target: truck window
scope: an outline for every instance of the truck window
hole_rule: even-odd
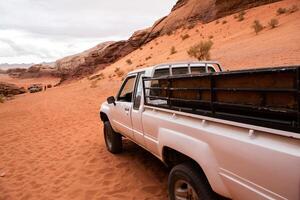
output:
[[[170,75],[170,73],[169,68],[164,68],[166,69],[159,69],[155,70],[153,78],[154,76],[155,78],[158,77],[166,76]]]
[[[130,76],[132,77],[128,77],[123,84],[121,88],[121,92],[120,90],[117,100],[119,101],[128,102],[132,102],[132,95],[134,90],[134,86],[136,78],[136,76]]]
[[[189,72],[187,67],[175,67],[177,68],[172,68],[172,74],[175,75],[188,74]]]
[[[191,67],[191,73],[193,74],[197,74],[206,73],[206,68],[203,66],[199,67]],[[212,67],[208,67],[208,73],[215,72],[215,69]]]
[[[145,72],[141,72],[140,74],[139,72],[137,83],[136,85],[136,89],[134,98],[133,109],[138,110],[140,107],[141,100],[143,88],[143,85],[142,78]]]

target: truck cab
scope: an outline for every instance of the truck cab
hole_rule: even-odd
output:
[[[218,72],[222,71],[221,65],[217,62],[181,62],[179,63],[168,63],[142,69],[137,70],[130,72],[124,80],[116,96],[108,97],[109,102],[104,102],[101,108],[101,112],[108,114],[111,119],[110,123],[113,129],[117,132],[122,133],[122,135],[134,141],[147,149],[147,145],[145,141],[144,137],[148,137],[143,133],[142,120],[142,113],[144,109],[143,84],[142,77],[159,77],[176,75],[185,74],[191,74],[189,75],[197,74]],[[108,104],[112,102],[112,104]]]

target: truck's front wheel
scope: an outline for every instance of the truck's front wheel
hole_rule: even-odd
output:
[[[169,196],[170,200],[211,200],[216,199],[212,190],[205,176],[201,173],[197,167],[190,163],[184,163],[176,166],[172,169],[169,176],[168,185]]]
[[[112,153],[115,154],[121,153],[122,151],[122,136],[118,133],[117,133],[113,130],[109,121],[105,121],[107,122],[104,122],[104,137],[106,145],[107,150]]]

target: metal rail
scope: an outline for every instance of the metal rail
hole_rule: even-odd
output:
[[[148,77],[143,78],[145,105],[163,108],[212,117],[255,125],[287,131],[300,133],[300,66],[292,66],[290,67],[272,68],[252,70],[247,70],[228,72],[194,75],[180,75],[154,78]],[[237,87],[220,87],[220,81],[222,84],[222,78],[235,78],[241,75],[244,76],[254,77],[260,74],[264,75],[283,74],[288,75],[290,81],[294,83],[294,86],[289,88],[285,87],[242,87],[237,85]],[[261,97],[259,104],[235,103],[223,102],[218,99],[220,92],[234,95],[244,97],[243,95],[251,93]],[[210,87],[174,87],[174,83],[179,79],[183,79],[187,82],[192,79],[204,79],[208,79]],[[284,108],[279,106],[266,104],[270,96],[281,99],[282,95],[288,95],[287,97],[295,101],[296,106],[291,108]],[[151,81],[163,81],[165,86],[159,86],[151,87]],[[181,97],[185,92],[192,93],[194,98],[179,98],[178,93]],[[209,100],[201,98],[204,91],[209,96]],[[153,100],[163,100],[163,103],[153,103]],[[216,83],[219,83],[218,88]]]

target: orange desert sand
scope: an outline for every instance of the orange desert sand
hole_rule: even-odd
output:
[[[9,199],[41,199],[45,200],[60,199],[97,199],[101,200],[110,199],[134,199],[138,200],[155,199],[163,200],[167,198],[167,181],[168,171],[160,161],[149,153],[126,139],[123,153],[119,155],[111,155],[105,148],[102,131],[102,124],[99,118],[99,109],[101,104],[108,96],[115,95],[121,83],[121,77],[113,76],[115,68],[119,67],[124,72],[134,69],[136,65],[148,66],[152,64],[189,59],[186,50],[197,41],[205,40],[212,34],[214,45],[212,51],[212,59],[220,61],[226,70],[265,66],[291,65],[300,63],[300,12],[276,16],[276,10],[280,7],[289,7],[294,4],[300,7],[298,0],[289,0],[259,7],[246,11],[245,20],[239,23],[232,15],[221,19],[218,25],[214,21],[204,25],[200,24],[189,30],[179,30],[171,36],[162,36],[144,46],[142,50],[138,49],[112,65],[101,71],[105,76],[105,80],[93,81],[83,79],[38,93],[21,95],[10,101],[0,104],[0,200]],[[258,18],[265,26],[271,18],[278,18],[279,26],[274,29],[266,28],[256,36],[251,27],[253,21]],[[1,76],[0,80],[11,81],[19,85],[24,85],[37,82],[45,83],[59,81],[52,79],[26,80],[14,79]],[[191,37],[183,41],[180,36],[187,32]],[[171,46],[175,46],[177,53],[170,56]],[[131,59],[134,64],[127,66],[126,59]],[[227,24],[221,24],[225,19]],[[145,60],[150,55],[151,59]]]

